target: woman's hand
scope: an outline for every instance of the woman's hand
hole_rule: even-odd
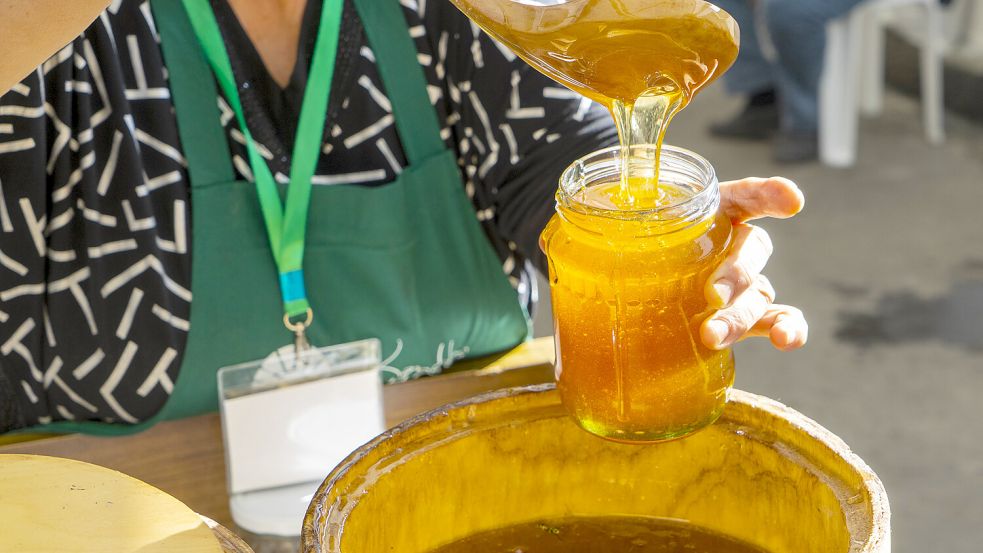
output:
[[[718,310],[701,325],[701,339],[708,348],[723,349],[746,337],[766,335],[777,349],[788,351],[802,347],[807,341],[808,325],[801,311],[793,306],[774,304],[775,292],[767,278],[761,272],[772,252],[772,243],[766,231],[745,222],[763,217],[788,218],[798,213],[804,207],[804,196],[794,183],[784,178],[776,177],[768,179],[752,178],[720,184],[721,210],[734,222],[733,247],[729,256],[713,273],[706,284],[705,295],[711,307]]]

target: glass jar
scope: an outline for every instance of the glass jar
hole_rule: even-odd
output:
[[[623,208],[623,202],[612,200],[620,189],[620,146],[599,151],[574,162],[561,177],[555,215],[542,234],[541,245],[548,256],[557,358],[557,385],[566,408],[584,429],[601,437],[624,442],[655,442],[678,438],[711,424],[721,413],[734,378],[733,353],[729,350],[716,351],[702,345],[699,328],[711,312],[704,294],[707,278],[723,260],[731,241],[731,222],[719,210],[719,186],[713,167],[697,153],[665,145],[660,155],[654,146],[633,147],[630,160],[633,182],[650,178],[660,198],[651,209]]]

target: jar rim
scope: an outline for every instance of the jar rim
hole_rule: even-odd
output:
[[[666,171],[675,168],[667,165],[673,163],[683,166],[697,173],[699,177],[686,184],[700,188],[682,200],[652,208],[634,209],[615,209],[586,204],[576,197],[576,193],[584,189],[592,179],[587,173],[588,168],[614,161],[619,176],[622,169],[620,158],[622,146],[617,145],[592,152],[578,159],[565,169],[560,178],[557,196],[558,206],[588,215],[622,219],[665,219],[664,215],[690,209],[701,211],[718,199],[719,193],[719,185],[714,168],[706,158],[686,148],[665,144],[661,147],[659,168],[660,180]],[[654,144],[632,146],[632,151],[658,151]],[[593,179],[611,183],[610,173]]]

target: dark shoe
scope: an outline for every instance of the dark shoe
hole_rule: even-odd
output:
[[[747,105],[742,112],[732,119],[728,121],[715,124],[710,127],[711,134],[724,138],[746,139],[751,140],[763,140],[771,137],[779,129],[779,113],[774,91],[766,91],[751,96]]]
[[[818,133],[814,131],[781,131],[775,140],[773,157],[776,162],[784,164],[803,163],[812,162],[818,160],[819,149],[818,140]]]

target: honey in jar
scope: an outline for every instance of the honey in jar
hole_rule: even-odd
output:
[[[572,517],[558,520],[534,521],[480,533],[437,549],[433,553],[619,553],[623,552],[642,553],[766,553],[762,549],[737,539],[678,520],[649,517]]]
[[[574,163],[561,178],[556,214],[543,233],[541,244],[548,257],[557,355],[556,366],[557,384],[565,406],[583,428],[601,437],[624,442],[656,442],[680,437],[712,423],[722,411],[734,374],[732,352],[711,350],[702,344],[698,328],[710,312],[703,290],[710,273],[721,262],[730,245],[731,223],[719,210],[718,184],[711,165],[693,152],[666,146],[662,152],[662,167],[657,186],[653,169],[655,146],[632,149],[633,185],[642,179],[651,179],[643,189],[654,190],[656,197],[642,199],[659,207],[648,209],[627,209],[620,194],[620,149],[616,147],[594,153]]]

